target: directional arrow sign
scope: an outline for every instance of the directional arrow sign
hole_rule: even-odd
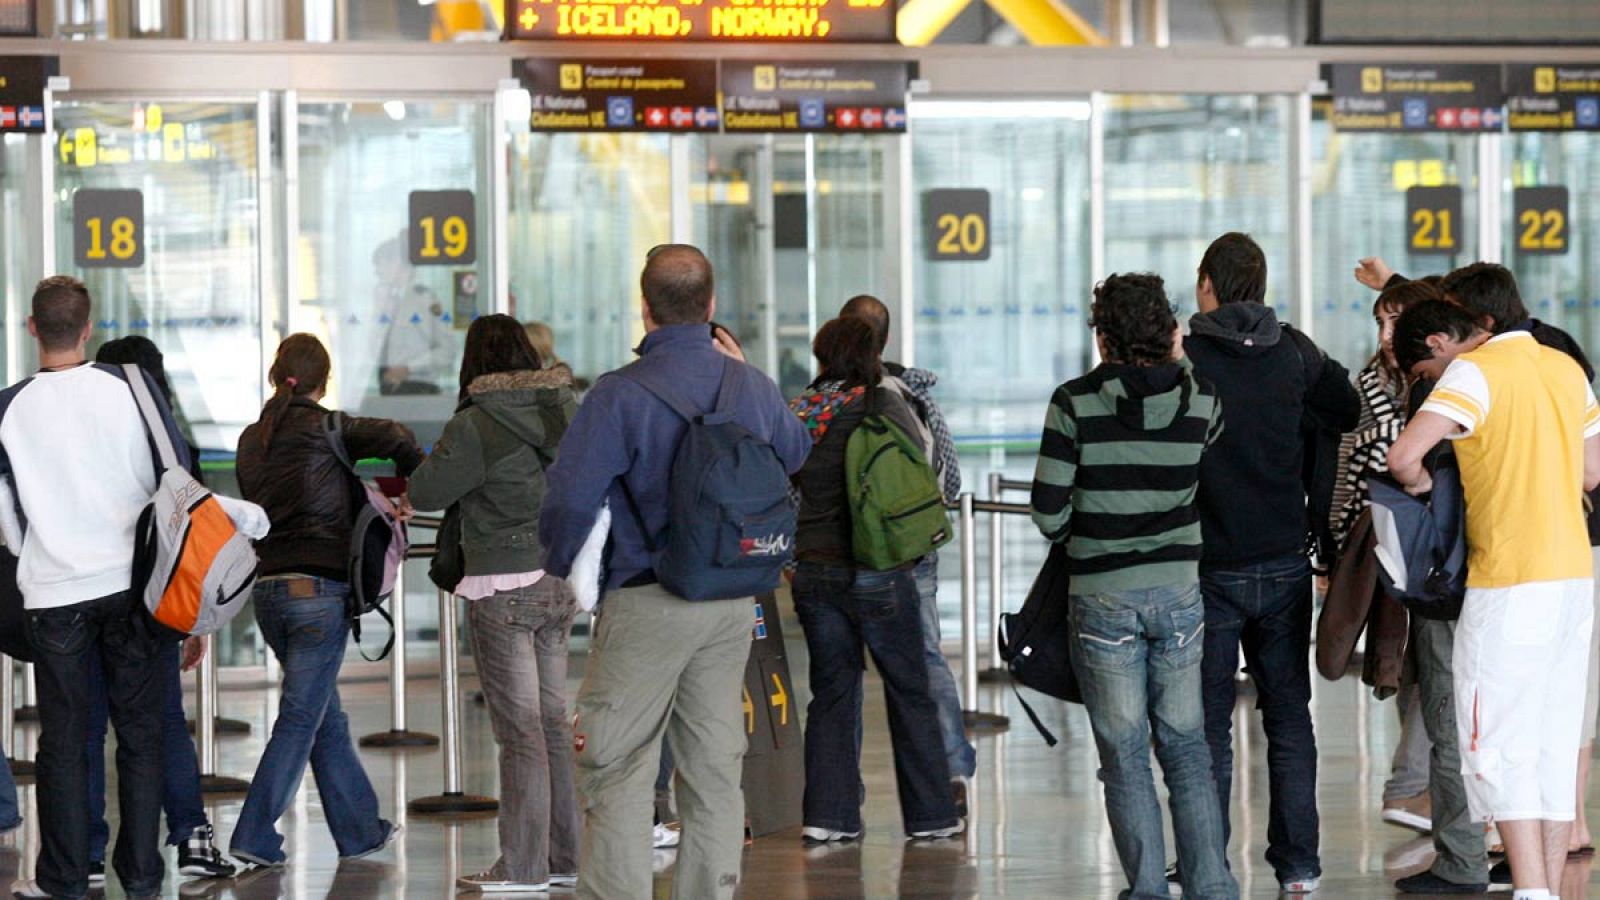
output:
[[[771,706],[780,710],[780,726],[786,726],[788,722],[789,697],[778,674],[772,673],[771,678],[775,691],[769,698]]]
[[[744,689],[743,694],[742,705],[746,723],[747,735],[754,733],[755,727],[755,723],[753,702],[748,689]]]

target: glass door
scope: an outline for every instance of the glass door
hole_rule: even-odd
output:
[[[1600,137],[1591,133],[1516,133],[1506,135],[1509,176],[1504,181],[1505,234],[1503,238],[1507,262],[1516,274],[1525,304],[1534,316],[1569,331],[1592,356],[1600,346],[1600,232]],[[1564,187],[1567,193],[1566,212],[1551,208],[1517,210],[1513,197],[1519,188]]]
[[[1354,372],[1365,365],[1377,349],[1377,333],[1371,316],[1375,294],[1355,281],[1352,274],[1361,258],[1378,255],[1398,272],[1413,278],[1443,272],[1479,258],[1478,236],[1477,135],[1339,133],[1330,128],[1323,110],[1316,111],[1312,125],[1312,261],[1316,339],[1319,345]],[[1406,191],[1412,187],[1460,186],[1464,219],[1455,230],[1456,253],[1415,254],[1409,251],[1411,231],[1406,214]]]

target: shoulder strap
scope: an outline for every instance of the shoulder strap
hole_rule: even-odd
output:
[[[736,410],[740,392],[739,370],[736,368],[734,360],[725,357],[724,364],[715,411],[720,414],[731,416]]]
[[[337,460],[352,474],[356,474],[355,466],[344,443],[341,424],[335,411],[327,411],[323,419],[323,431],[325,439]]]
[[[618,369],[615,374],[632,382],[660,400],[688,423],[705,414],[685,401],[672,389],[664,385],[654,384],[637,374],[629,372],[629,368]]]
[[[155,446],[157,452],[159,468],[158,476],[178,467],[176,452],[162,416],[146,381],[143,371],[135,364],[126,364],[122,367],[147,432]]]

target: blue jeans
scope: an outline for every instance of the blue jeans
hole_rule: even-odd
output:
[[[4,748],[0,746],[0,835],[13,830],[23,824],[15,783]]]
[[[325,817],[340,857],[358,855],[383,845],[392,826],[379,817],[378,800],[358,757],[338,695],[337,682],[350,628],[345,615],[346,584],[323,578],[299,577],[261,581],[254,588],[255,615],[262,634],[284,671],[279,714],[261,758],[231,840],[231,852],[250,861],[276,863],[286,859],[276,823],[289,806],[301,782],[308,761],[313,770]]]
[[[195,829],[208,824],[200,790],[197,752],[187,727],[180,676],[181,642],[166,642],[158,652],[159,677],[166,690],[162,727],[162,804],[168,823],[167,844],[175,846],[186,840]],[[91,706],[88,726],[87,761],[88,765],[90,860],[103,862],[111,831],[105,819],[106,795],[105,751],[109,714],[105,682],[100,660],[91,654],[88,667],[88,681]]]
[[[938,556],[935,552],[919,561],[914,570],[915,583],[919,597],[924,648],[927,664],[930,690],[937,706],[939,722],[948,763],[952,775],[972,777],[976,770],[976,749],[966,738],[963,709],[956,682],[948,662],[942,651],[937,594],[937,576]]]
[[[1167,786],[1185,897],[1232,900],[1240,895],[1227,866],[1223,822],[1212,777],[1200,698],[1205,610],[1196,584],[1126,592],[1072,596],[1073,659],[1097,744],[1107,812],[1117,852],[1131,889],[1127,896],[1141,900],[1165,900],[1168,894],[1162,815],[1150,766],[1151,733]]]
[[[1240,646],[1256,689],[1268,746],[1269,810],[1267,859],[1281,882],[1320,876],[1319,823],[1316,797],[1317,753],[1309,707],[1310,696],[1309,651],[1312,616],[1311,572],[1306,558],[1298,554],[1238,568],[1201,567],[1201,584],[1206,610],[1203,692],[1207,730],[1225,832],[1228,833],[1233,762],[1232,729]]]
[[[916,585],[910,570],[879,572],[801,562],[793,584],[796,611],[808,645],[812,696],[805,726],[806,783],[803,804],[805,825],[847,832],[861,831],[861,788],[858,728],[861,719],[865,646],[883,679],[903,825],[906,833],[951,827],[958,821],[949,782],[950,775],[928,679]]]

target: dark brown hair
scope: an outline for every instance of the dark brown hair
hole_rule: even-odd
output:
[[[1265,297],[1267,282],[1267,262],[1261,248],[1249,235],[1239,232],[1230,232],[1222,235],[1212,242],[1205,252],[1198,268],[1199,281],[1210,278],[1214,294],[1219,304],[1242,302],[1263,303]]]
[[[641,293],[656,325],[701,324],[709,322],[711,302],[714,295],[714,276],[711,264],[700,250],[688,244],[671,244],[651,248],[641,275]]]
[[[1443,300],[1444,296],[1438,286],[1440,279],[1437,275],[1422,279],[1403,282],[1386,288],[1380,292],[1373,305],[1374,319],[1386,310],[1402,314],[1411,307],[1426,301]],[[1380,346],[1369,361],[1369,365],[1376,364],[1391,384],[1402,385],[1409,379],[1409,371],[1400,369],[1397,364],[1392,366],[1385,357]]]
[[[56,275],[44,279],[37,284],[31,302],[31,316],[38,339],[45,351],[62,351],[74,348],[89,322],[91,307],[90,294],[82,281],[68,275]]]
[[[876,387],[882,379],[882,366],[876,333],[871,324],[861,318],[841,317],[825,323],[816,335],[813,344],[813,353],[819,364],[818,382],[840,380],[845,388],[860,386]]]
[[[325,388],[331,371],[331,360],[326,349],[316,336],[306,333],[296,333],[288,337],[279,345],[268,376],[274,391],[262,410],[260,440],[263,448],[269,447],[273,436],[287,412],[294,397],[314,395]]]
[[[479,318],[473,322],[467,333],[459,384],[459,399],[466,399],[471,383],[478,377],[502,372],[536,370],[541,369],[541,359],[531,342],[523,325],[509,315],[491,314]]]
[[[880,355],[886,350],[891,321],[890,313],[886,305],[876,297],[866,294],[860,294],[848,300],[839,312],[839,316],[859,318],[868,322],[873,328],[877,337]]]

